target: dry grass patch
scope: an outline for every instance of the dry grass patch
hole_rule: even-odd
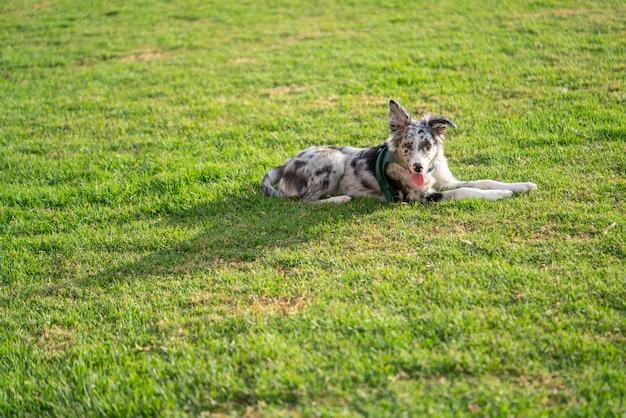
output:
[[[154,49],[151,49],[143,51],[121,58],[121,61],[126,63],[139,62],[147,62],[163,58],[169,55],[167,52]]]
[[[308,303],[305,296],[297,298],[285,296],[271,297],[264,295],[260,297],[256,296],[250,298],[251,302],[250,309],[253,314],[258,315],[294,315],[306,309]]]
[[[283,85],[269,89],[264,93],[271,99],[273,99],[290,95],[298,94],[306,91],[310,89],[310,86],[306,85],[291,85],[287,86]]]

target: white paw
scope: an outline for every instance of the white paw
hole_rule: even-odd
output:
[[[523,192],[528,192],[533,191],[537,189],[537,185],[531,182],[524,182],[522,183],[516,183],[512,184],[512,191],[516,193]]]
[[[344,196],[337,196],[332,198],[334,203],[340,204],[349,202],[351,199],[351,197],[346,195],[342,195]]]

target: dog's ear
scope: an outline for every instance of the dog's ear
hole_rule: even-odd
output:
[[[456,125],[449,118],[439,115],[433,116],[428,120],[428,125],[433,135],[437,136],[444,135],[447,127],[456,128]]]
[[[389,124],[390,128],[393,133],[398,132],[404,132],[411,121],[411,117],[407,111],[400,104],[393,100],[390,100],[389,104],[390,112],[390,117]]]

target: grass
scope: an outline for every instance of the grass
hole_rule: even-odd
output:
[[[547,416],[620,416],[626,414],[626,165],[625,92],[626,8],[621,1],[441,2],[414,5],[392,1],[302,3],[294,0],[260,2],[76,2],[1,2],[0,7],[0,416]],[[355,199],[347,205],[324,207],[262,197],[258,187],[264,172],[305,147],[317,143],[373,146],[387,138],[387,99],[396,98],[417,116],[427,112],[449,114],[459,126],[446,141],[451,170],[461,179],[491,178],[538,183],[538,191],[498,202],[466,201],[418,206]]]

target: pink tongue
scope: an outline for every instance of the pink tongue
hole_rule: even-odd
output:
[[[423,186],[424,182],[424,175],[421,173],[416,173],[418,174],[412,173],[410,179],[412,184],[417,188],[419,188]]]

